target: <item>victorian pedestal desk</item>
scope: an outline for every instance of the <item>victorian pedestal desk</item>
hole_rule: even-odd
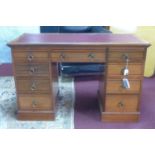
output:
[[[104,75],[101,75],[99,88],[97,93],[99,101],[101,113],[101,119],[104,121],[138,121],[140,114],[140,98],[142,85],[144,66],[147,49],[150,44],[147,42],[141,40],[130,34],[100,34],[95,33],[91,34],[24,34],[15,40],[7,44],[11,47],[13,61],[14,75],[16,87],[17,99],[17,118],[21,120],[54,120],[55,116],[55,107],[58,90],[57,80],[58,78],[58,63],[64,62],[103,63],[105,64],[105,68]]]

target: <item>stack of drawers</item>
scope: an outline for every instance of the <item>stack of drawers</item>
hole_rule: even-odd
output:
[[[17,115],[18,119],[25,120],[35,120],[54,119],[53,111],[54,107],[53,106],[52,95],[51,82],[51,78],[50,74],[51,74],[50,68],[51,68],[48,54],[49,55],[48,51],[33,50],[29,49],[29,50],[20,49],[16,49],[14,50],[13,50],[14,72],[15,79],[17,91],[17,96],[18,108]]]
[[[137,121],[139,118],[140,111],[139,113],[140,102],[141,86],[144,68],[145,50],[145,48],[141,47],[110,47],[107,52],[107,67],[105,81],[105,96],[104,100],[105,100],[103,108],[102,116],[102,120],[109,121]],[[128,60],[128,66],[129,74],[125,77],[123,73],[125,66],[126,68],[126,57]],[[128,79],[130,86],[130,88],[125,88],[123,85],[123,78],[124,78]]]

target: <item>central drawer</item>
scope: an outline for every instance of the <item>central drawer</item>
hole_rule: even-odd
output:
[[[139,107],[138,106],[139,100],[139,96],[137,95],[106,95],[106,103],[105,108],[106,112],[137,112]]]
[[[50,80],[48,79],[40,79],[37,78],[33,79],[16,79],[17,89],[19,93],[50,93]]]
[[[105,62],[105,51],[103,50],[53,50],[51,54],[51,58],[53,62]]]
[[[34,110],[32,111],[39,110],[53,110],[52,102],[51,101],[52,99],[50,95],[19,95],[19,109],[22,110],[32,110],[30,111]]]

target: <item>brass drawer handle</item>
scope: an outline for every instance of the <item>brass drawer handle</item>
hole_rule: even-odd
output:
[[[33,81],[31,86],[31,90],[34,91],[38,88],[37,87],[35,81]]]
[[[34,74],[36,72],[37,68],[38,67],[30,67],[30,72],[29,70],[30,74]]]
[[[125,104],[123,101],[120,101],[118,104],[119,109],[120,108],[124,108]]]
[[[129,60],[129,58],[128,54],[123,54],[122,57],[124,61],[125,61]]]
[[[34,98],[32,101],[32,108],[36,108],[37,104],[37,102]]]
[[[88,56],[89,59],[94,60],[95,56],[95,54],[93,53],[89,53]]]
[[[64,53],[61,53],[60,56],[61,61],[65,60],[66,56]]]
[[[31,54],[27,56],[28,61],[30,61],[31,62],[34,58],[35,57]]]

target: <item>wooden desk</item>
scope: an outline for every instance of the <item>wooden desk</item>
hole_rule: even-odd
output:
[[[56,98],[58,91],[58,87],[57,83],[58,75],[57,64],[60,62],[96,62],[105,63],[106,67],[104,76],[101,76],[98,94],[101,110],[101,119],[107,121],[136,121],[139,119],[140,111],[140,99],[142,84],[145,59],[147,48],[150,44],[148,42],[142,41],[132,35],[120,34],[97,34],[92,34],[24,34],[7,45],[11,47],[14,67],[14,73],[17,95],[18,110],[17,115],[18,119],[23,120],[54,120],[55,116],[55,110]],[[122,79],[124,78],[128,79],[130,84],[130,88],[125,88],[122,84]],[[124,68],[128,64],[129,75],[123,76]]]

